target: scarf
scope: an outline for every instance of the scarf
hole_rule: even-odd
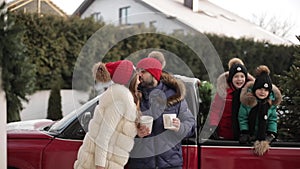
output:
[[[231,117],[232,121],[233,135],[234,139],[238,139],[238,138],[240,134],[239,124],[238,119],[238,114],[240,106],[240,97],[241,89],[236,89],[237,90],[233,91],[232,106],[232,115]]]
[[[258,128],[256,134],[256,139],[260,140],[264,140],[266,136],[267,124],[267,113],[270,106],[266,99],[264,100],[258,100],[257,105],[253,107],[250,111],[248,119],[249,127],[249,132],[252,137],[255,133],[255,127],[257,122],[256,122],[258,119]]]

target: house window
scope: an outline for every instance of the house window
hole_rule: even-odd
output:
[[[96,12],[91,15],[94,19],[96,22],[101,21],[101,12]]]
[[[184,32],[184,30],[182,29],[175,29],[174,28],[173,33],[178,34],[183,34]]]
[[[150,21],[149,24],[150,27],[155,27],[155,23],[158,21],[152,20],[154,21]]]
[[[131,6],[127,6],[125,7],[119,8],[119,23],[120,25],[124,25],[128,24],[128,10],[130,7]]]

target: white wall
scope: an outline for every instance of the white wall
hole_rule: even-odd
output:
[[[7,145],[6,128],[6,103],[5,94],[2,88],[2,77],[1,73],[2,71],[0,67],[0,110],[1,114],[0,123],[0,159],[0,168],[4,168],[3,169],[7,168]]]

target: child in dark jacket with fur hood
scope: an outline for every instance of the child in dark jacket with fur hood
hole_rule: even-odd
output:
[[[277,116],[276,107],[280,104],[281,100],[281,94],[279,90],[272,82],[269,76],[270,71],[267,66],[262,65],[256,68],[256,81],[247,83],[241,92],[241,104],[238,117],[241,134],[239,140],[241,144],[244,144],[255,140],[254,147],[254,153],[260,156],[264,154],[269,148],[269,143],[275,139],[277,135]]]

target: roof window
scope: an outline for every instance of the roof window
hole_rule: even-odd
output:
[[[210,17],[212,17],[216,18],[217,16],[217,15],[211,12],[206,11],[202,10],[198,12],[201,13],[202,13]]]
[[[220,14],[220,16],[221,16],[228,20],[233,21],[237,21],[235,19],[223,14]]]

